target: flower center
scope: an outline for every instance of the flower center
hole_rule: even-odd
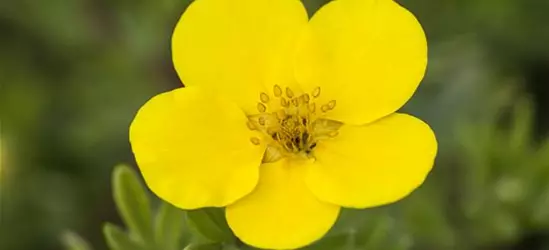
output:
[[[323,118],[324,114],[336,108],[336,100],[332,100],[321,105],[317,105],[317,100],[321,93],[320,87],[316,87],[312,92],[298,95],[290,88],[283,89],[278,85],[273,86],[273,97],[270,96],[266,93],[260,93],[260,102],[257,103],[258,114],[250,115],[247,125],[249,129],[262,132],[264,135],[262,139],[255,137],[251,138],[251,144],[260,145],[263,140],[268,146],[264,158],[264,162],[273,162],[285,156],[294,155],[304,155],[308,157],[313,157],[312,153],[319,140],[337,136],[341,123]]]

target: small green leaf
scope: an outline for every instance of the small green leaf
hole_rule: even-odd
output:
[[[147,249],[137,242],[130,238],[131,237],[122,230],[122,229],[115,225],[108,223],[106,223],[103,228],[104,237],[108,246],[111,250],[143,250]]]
[[[184,248],[184,250],[221,250],[223,249],[223,245],[219,243],[208,243],[204,244],[191,244]]]
[[[192,228],[198,233],[208,239],[214,242],[230,242],[234,241],[234,237],[226,221],[225,217],[223,213],[223,209],[217,208],[201,208],[203,209],[193,210],[187,211],[186,216],[188,224]]]
[[[92,250],[92,249],[88,242],[81,237],[77,234],[71,231],[67,231],[62,234],[61,239],[61,240],[63,244],[67,250]]]
[[[136,173],[129,167],[125,165],[120,165],[115,168],[113,176],[114,199],[120,214],[128,228],[130,233],[138,240],[146,244],[153,244],[152,218],[150,204],[148,196]]]
[[[180,239],[183,233],[184,211],[177,208],[165,202],[162,202],[156,215],[155,222],[155,236],[156,246],[161,249],[166,250],[177,250],[181,249],[179,245],[180,243]]]

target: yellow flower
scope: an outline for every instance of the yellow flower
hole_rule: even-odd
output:
[[[421,184],[432,167],[437,149],[436,139],[428,125],[416,118],[395,112],[412,96],[424,75],[427,61],[427,44],[422,28],[413,15],[391,0],[337,0],[324,5],[309,21],[306,11],[299,0],[196,0],[186,10],[176,27],[172,38],[173,58],[176,70],[186,86],[154,97],[140,109],[130,128],[130,139],[137,162],[148,185],[159,197],[183,209],[193,209],[212,206],[225,207],[228,222],[235,235],[248,244],[262,248],[287,249],[302,247],[322,237],[336,221],[341,207],[366,208],[394,202],[406,196]]]

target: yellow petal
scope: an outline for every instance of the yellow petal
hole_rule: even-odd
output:
[[[322,202],[315,198],[305,185],[303,176],[307,166],[302,163],[281,160],[274,163],[268,163],[261,166],[259,185],[251,194],[227,207],[226,214],[229,225],[236,235],[244,242],[255,247],[271,249],[295,249],[309,244],[321,238],[331,227],[336,221],[340,208],[334,205]]]
[[[296,76],[305,91],[312,91],[317,85],[321,87],[320,103],[326,103],[335,99],[337,103],[336,109],[327,113],[330,118],[351,124],[360,125],[373,121],[396,111],[411,97],[424,75],[427,62],[427,47],[425,35],[419,23],[412,14],[391,0],[337,0],[324,5],[313,17],[307,30],[300,43],[296,63]]]
[[[429,126],[417,118],[403,114],[394,114],[370,124],[362,126],[343,126],[338,136],[332,139],[319,142],[314,152],[316,160],[309,170],[307,177],[307,183],[312,192],[321,200],[346,207],[363,208],[377,206],[394,202],[406,196],[422,184],[432,167],[437,150],[437,144],[435,136]]]
[[[196,0],[190,5],[181,18],[175,29],[172,39],[172,47],[174,66],[185,85],[207,87],[231,97],[246,111],[257,113],[256,106],[262,92],[267,92],[272,90],[274,84],[285,85],[295,84],[295,79],[291,62],[295,56],[296,41],[302,29],[306,25],[308,20],[306,11],[299,0],[236,0],[232,1],[224,0]]]
[[[249,139],[256,135],[246,127],[247,118],[236,104],[208,95],[197,86],[179,89],[158,95],[147,102],[138,112],[130,128],[130,139],[135,158],[147,184],[153,192],[163,199],[183,209],[191,209],[208,206],[225,206],[251,192],[257,183],[260,163],[266,145],[253,145]]]

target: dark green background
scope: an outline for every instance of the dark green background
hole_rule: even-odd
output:
[[[59,235],[69,229],[83,235],[98,249],[106,249],[100,232],[103,221],[119,221],[112,202],[110,176],[113,166],[121,162],[134,163],[128,140],[128,127],[137,109],[151,97],[161,92],[181,86],[172,66],[170,54],[170,38],[174,25],[188,4],[186,0],[131,1],[127,0],[1,0],[0,5],[0,105],[2,156],[0,184],[0,250],[62,250]],[[423,25],[429,39],[430,63],[426,78],[414,98],[403,110],[428,121],[438,135],[440,151],[435,168],[423,186],[408,198],[394,205],[369,210],[345,211],[330,236],[351,235],[357,249],[549,249],[549,141],[545,140],[549,126],[549,0],[401,0],[402,5],[414,12]],[[324,0],[303,0],[312,14],[323,4]]]

